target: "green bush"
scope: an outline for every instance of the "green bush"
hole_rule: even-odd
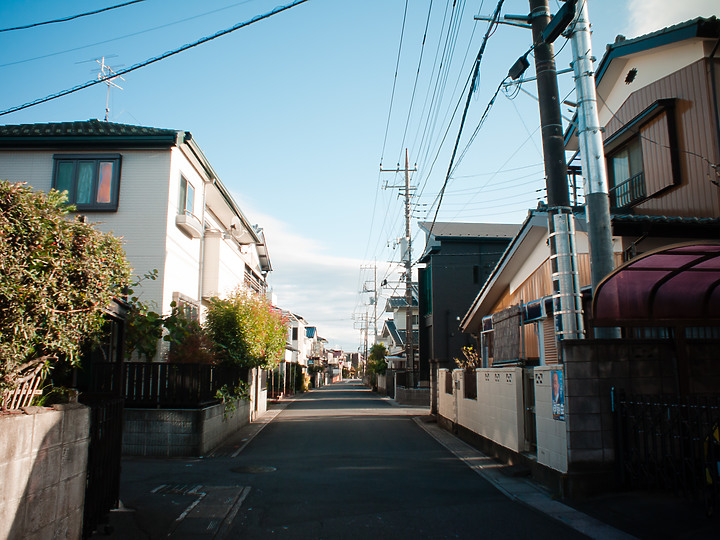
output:
[[[242,289],[238,289],[226,298],[213,300],[207,310],[206,327],[209,336],[215,343],[217,357],[220,361],[248,368],[273,369],[284,357],[287,334],[286,324],[281,315],[267,300],[257,295],[251,294]]]
[[[82,347],[100,335],[104,321],[102,312],[128,285],[130,272],[120,241],[112,236],[98,231],[91,225],[69,218],[65,195],[54,191],[48,194],[34,191],[24,185],[0,181],[0,391],[12,388],[41,370],[48,371],[64,360],[72,366],[79,364]]]

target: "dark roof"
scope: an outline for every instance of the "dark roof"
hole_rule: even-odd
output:
[[[514,237],[520,228],[519,224],[470,223],[443,222],[420,222],[419,227],[427,233],[432,229],[432,236],[436,238],[501,238],[508,239]]]
[[[617,236],[624,236],[634,234],[646,234],[650,233],[654,236],[707,238],[712,239],[720,237],[720,218],[685,217],[674,216],[635,215],[625,214],[613,214],[611,217],[613,234]]]
[[[596,72],[596,80],[599,81],[602,77],[613,59],[624,56],[693,38],[716,38],[720,36],[720,21],[715,17],[705,18],[699,17],[657,31],[639,36],[635,38],[618,40],[614,43],[607,45],[605,54],[598,64]]]
[[[387,330],[389,335],[396,346],[404,346],[405,344],[406,330],[399,330],[393,320],[385,320],[384,326]],[[418,344],[419,334],[419,330],[413,330],[412,333],[413,344],[416,345]]]
[[[0,125],[0,146],[5,147],[30,146],[48,146],[82,144],[86,146],[90,144],[97,145],[110,145],[117,144],[137,146],[173,146],[179,142],[187,142],[192,138],[189,132],[175,130],[106,122],[93,119],[85,121],[38,124]]]

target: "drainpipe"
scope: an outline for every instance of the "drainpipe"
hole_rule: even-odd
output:
[[[207,186],[211,181],[211,180],[207,182],[203,180],[202,201],[202,208],[201,221],[202,233],[200,239],[199,268],[198,299],[200,307],[202,307],[204,272],[204,259],[205,237],[206,213],[206,196]]]

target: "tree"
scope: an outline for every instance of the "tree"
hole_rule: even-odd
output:
[[[372,346],[368,355],[368,369],[373,373],[384,375],[387,369],[387,364],[386,357],[388,352],[384,344],[380,343],[377,343]]]
[[[102,311],[128,286],[130,271],[119,239],[99,231],[79,218],[69,220],[65,194],[52,191],[48,194],[33,191],[25,185],[0,181],[0,392],[12,388],[42,370],[48,371],[64,360],[74,367],[79,363],[82,346],[100,335],[104,321]]]
[[[242,289],[237,289],[225,299],[213,299],[207,311],[206,323],[208,334],[216,345],[217,355],[221,361],[237,365],[241,367],[270,369],[275,367],[283,358],[287,339],[287,330],[285,321],[279,311],[273,308],[267,300],[257,295],[251,294]]]

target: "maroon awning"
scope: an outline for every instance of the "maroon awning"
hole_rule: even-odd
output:
[[[593,326],[619,326],[632,325],[655,326],[670,326],[678,324],[694,324],[705,326],[720,324],[720,243],[712,242],[672,245],[642,255],[617,268],[600,283],[593,298]]]

